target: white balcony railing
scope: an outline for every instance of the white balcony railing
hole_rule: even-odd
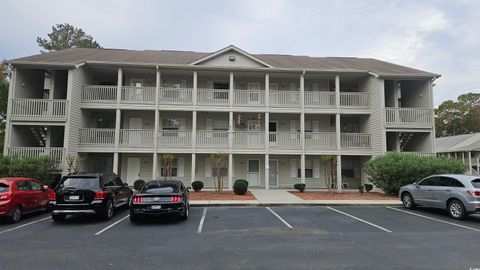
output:
[[[426,108],[385,108],[385,118],[387,127],[411,127],[428,128],[432,127],[433,119],[433,110]]]
[[[110,145],[114,145],[115,141],[115,129],[90,128],[83,128],[79,130],[79,144],[91,144]]]
[[[340,95],[340,106],[343,107],[368,108],[370,106],[369,101],[369,93],[367,92],[341,92]]]
[[[201,89],[197,89],[197,100],[198,104],[203,105],[223,105],[221,106],[229,105],[229,90],[227,89],[209,89],[199,88]]]
[[[270,93],[270,105],[278,107],[279,106],[299,106],[300,104],[300,92],[298,91],[287,91],[275,90],[271,90]]]
[[[12,119],[17,120],[32,121],[64,121],[66,113],[67,101],[58,99],[32,99],[16,98],[12,100]]]
[[[269,135],[269,146],[271,149],[292,150],[300,150],[301,146],[300,133],[296,132],[270,132]]]
[[[64,152],[64,148],[62,147],[9,147],[7,149],[7,155],[11,156],[30,157],[50,156],[54,158],[60,162],[63,161]]]
[[[312,149],[318,150],[319,149],[333,150],[337,148],[336,139],[336,133],[334,132],[309,132],[305,133],[305,146],[307,150]]]
[[[197,130],[196,133],[196,145],[202,147],[228,147],[228,132],[226,131],[203,130]]]
[[[235,105],[246,106],[261,106],[265,105],[265,91],[261,90],[235,90],[234,93],[234,103]]]
[[[335,96],[335,92],[319,91],[305,91],[305,106],[310,107],[322,107],[331,108],[336,106]]]
[[[191,135],[192,135],[191,131],[168,130],[161,130],[158,134],[158,147],[161,148],[178,147],[191,148],[192,144]]]
[[[412,155],[420,157],[435,157],[436,155],[435,153],[427,152],[423,152],[405,151],[401,151],[403,152],[398,152],[396,153]],[[390,151],[386,154],[395,153],[394,151]]]
[[[151,104],[155,104],[155,96],[156,88],[154,87],[146,87],[126,86],[122,86],[121,91],[121,102],[128,103]]]
[[[154,133],[155,133],[153,129],[121,129],[120,132],[120,139],[119,144],[122,146],[127,146],[132,145],[136,147],[153,147],[154,141]]]
[[[265,147],[265,133],[263,132],[251,131],[236,131],[234,132],[233,133],[233,147],[236,148],[258,148]]]
[[[109,102],[111,103],[116,102],[117,96],[117,86],[97,85],[85,85],[82,89],[82,99],[81,97],[82,102],[91,103],[100,103]]]
[[[367,149],[371,148],[370,135],[371,134],[361,133],[341,133],[341,145],[342,149],[353,149],[351,148]]]
[[[192,98],[193,90],[190,88],[160,88],[159,91],[159,103],[162,104],[192,104],[193,100]]]

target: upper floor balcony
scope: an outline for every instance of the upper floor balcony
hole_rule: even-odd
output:
[[[12,104],[11,119],[21,121],[65,121],[66,117],[67,101],[63,99],[45,99],[23,98],[13,98],[11,104]]]
[[[385,126],[388,128],[433,128],[433,109],[423,108],[385,108]]]
[[[65,151],[64,147],[7,147],[7,155],[9,156],[30,157],[34,157],[49,156],[53,158],[58,161],[58,168],[61,168],[62,163],[64,159]]]

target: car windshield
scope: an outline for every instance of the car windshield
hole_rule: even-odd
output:
[[[147,183],[144,187],[142,192],[144,193],[157,194],[174,193],[178,192],[178,190],[177,185],[169,183],[160,183],[157,182],[153,183]]]
[[[9,190],[9,185],[5,183],[0,182],[0,192],[8,192]]]
[[[480,179],[473,179],[475,180],[471,180],[473,181],[471,182],[474,188],[480,188]]]
[[[59,184],[59,189],[73,189],[94,190],[100,190],[99,179],[95,177],[80,177],[76,178],[72,177],[73,178],[68,177],[70,178],[66,178]]]

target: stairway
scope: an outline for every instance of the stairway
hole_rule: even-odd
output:
[[[400,148],[402,152],[403,152],[408,145],[408,144],[412,138],[413,137],[413,133],[409,132],[401,132],[399,136],[400,136]]]
[[[31,126],[29,128],[31,132],[33,137],[34,137],[36,142],[38,142],[38,146],[40,147],[44,147],[46,146],[47,128],[48,127],[38,126]]]

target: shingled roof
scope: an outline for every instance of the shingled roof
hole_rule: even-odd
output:
[[[453,136],[436,138],[435,140],[436,150],[437,153],[461,152],[468,151],[480,151],[480,133],[474,133],[472,134],[466,134]]]
[[[101,49],[72,48],[48,53],[29,56],[8,61],[10,63],[14,65],[34,65],[36,64],[73,66],[85,63],[135,64],[168,65],[183,65],[188,66],[197,61],[210,55],[216,52],[211,53],[187,51],[158,50],[148,50],[140,51],[136,50],[114,49]],[[441,75],[374,59],[368,58],[342,57],[318,57],[287,55],[269,54],[249,54],[250,56],[258,59],[270,65],[272,69],[276,69],[320,70],[318,71],[341,70],[355,72],[369,72],[379,76],[403,76],[433,78]]]

